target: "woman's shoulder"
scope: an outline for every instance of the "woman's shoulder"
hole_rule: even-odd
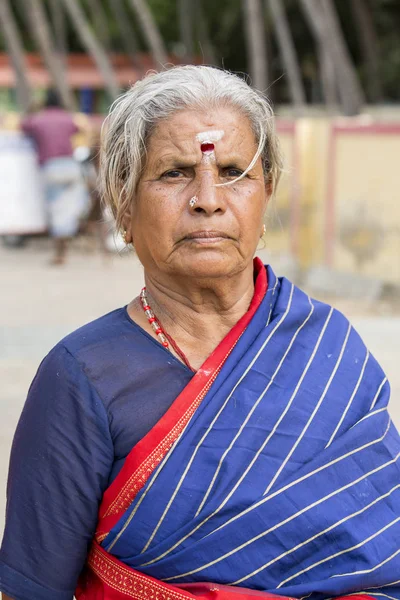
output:
[[[99,349],[105,345],[113,344],[124,336],[133,336],[138,335],[138,331],[136,327],[132,326],[132,323],[127,315],[126,307],[122,307],[116,309],[89,322],[73,331],[60,340],[53,350],[57,350],[64,347],[68,352],[77,357],[83,353],[95,348]]]
[[[304,332],[312,335],[310,339],[316,338],[319,347],[324,347],[327,353],[331,354],[330,348],[339,351],[346,347],[345,360],[352,356],[365,355],[368,351],[364,341],[347,316],[339,309],[332,304],[309,295],[307,291],[302,289],[284,277],[279,277],[279,292],[275,310],[282,319],[287,312],[286,320],[295,330],[299,327]],[[376,362],[369,353],[370,359]]]
[[[141,331],[130,319],[127,314],[126,307],[120,307],[76,329],[60,340],[47,354],[42,361],[38,370],[38,375],[56,371],[61,380],[65,374],[69,378],[83,374],[90,380],[98,378],[99,374],[107,368],[111,368],[118,365],[126,354],[127,348],[133,349],[140,346]]]
[[[43,359],[32,382],[28,396],[28,400],[38,403],[38,399],[45,404],[57,405],[60,400],[66,406],[66,398],[79,399],[80,406],[96,406],[100,397],[102,405],[107,409],[109,397],[113,395],[120,379],[123,375],[122,370],[127,346],[131,345],[136,336],[140,335],[127,316],[126,309],[122,307],[100,317],[75,330],[59,341],[47,354]],[[115,380],[111,385],[108,379]]]
[[[331,304],[323,300],[310,296],[306,290],[291,281],[285,277],[279,277],[277,286],[278,292],[277,308],[282,312],[287,312],[290,314],[299,316],[308,313],[313,316],[312,323],[327,319],[331,322],[335,322],[335,325],[345,329],[351,324],[345,314]]]

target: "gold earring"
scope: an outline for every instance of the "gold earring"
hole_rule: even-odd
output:
[[[126,237],[127,233],[126,230],[124,230],[121,235],[122,235],[123,240],[125,244],[127,244]]]
[[[260,237],[264,237],[266,233],[266,226],[267,225],[263,224],[262,231],[262,236]]]

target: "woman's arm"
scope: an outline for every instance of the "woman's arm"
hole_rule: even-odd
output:
[[[113,460],[113,446],[109,431],[108,417],[103,404],[87,375],[76,358],[62,345],[58,345],[44,360],[32,385],[14,439],[10,464],[5,534],[0,552],[0,590],[15,598],[23,597],[35,600],[72,600],[78,576],[83,567],[97,521],[98,506],[107,485]]]
[[[6,595],[2,594],[2,600],[13,600],[13,599]]]

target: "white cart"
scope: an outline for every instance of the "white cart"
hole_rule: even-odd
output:
[[[45,232],[47,228],[44,195],[41,180],[41,176],[34,148],[30,140],[20,132],[8,131],[0,131],[0,236],[4,236],[4,239]]]

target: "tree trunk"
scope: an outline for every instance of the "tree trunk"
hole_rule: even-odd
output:
[[[55,44],[59,55],[65,64],[68,51],[67,38],[67,29],[66,25],[65,14],[62,5],[61,7],[58,0],[50,0],[49,5],[51,17],[55,39]]]
[[[250,74],[252,79],[252,83],[255,88],[266,93],[269,83],[268,64],[266,43],[265,30],[265,24],[261,0],[243,0],[243,6],[245,19],[245,33]]]
[[[94,30],[99,40],[108,52],[111,50],[111,41],[108,20],[108,18],[103,5],[101,1],[97,0],[86,0],[90,11],[90,21],[94,26]],[[112,5],[113,0],[111,2]]]
[[[339,84],[338,88],[344,111],[349,116],[358,114],[365,103],[365,97],[354,65],[350,55],[333,1],[334,0],[316,0],[320,3],[325,15],[325,21],[326,25],[325,34],[326,43],[333,53],[333,58],[335,65],[337,80]]]
[[[282,58],[282,61],[287,71],[288,77],[289,88],[293,104],[300,113],[306,103],[306,99],[296,52],[291,34],[284,7],[281,0],[268,0],[268,6],[272,16],[278,44]]]
[[[328,48],[324,44],[319,44],[319,55],[321,74],[321,81],[327,106],[333,109],[338,107],[340,102],[338,92],[337,81],[335,73],[335,66],[331,55]]]
[[[193,61],[193,13],[191,0],[178,0],[179,25],[180,27],[180,38],[184,49],[183,60],[187,65]]]
[[[15,73],[17,101],[22,110],[27,111],[31,102],[31,90],[28,75],[28,71],[24,55],[24,50],[22,40],[8,0],[0,0],[0,25],[3,35],[6,48]]]
[[[383,93],[381,76],[380,71],[379,44],[377,34],[375,29],[370,5],[367,0],[351,0],[351,7],[354,17],[361,51],[365,68],[367,88],[369,99],[375,103],[383,101]]]
[[[42,56],[57,91],[64,106],[70,110],[74,110],[74,99],[67,81],[67,79],[63,63],[57,53],[45,10],[42,0],[30,0],[25,3],[26,13],[29,21],[33,36]]]
[[[119,95],[119,87],[112,66],[102,45],[96,38],[88,24],[82,9],[77,0],[62,0],[66,10],[83,44],[86,48],[88,52],[92,57],[102,75],[107,90],[111,98],[114,99]]]
[[[143,34],[149,47],[154,60],[161,67],[168,63],[168,57],[166,49],[157,25],[149,8],[145,0],[130,0],[133,9],[140,23],[143,30]]]
[[[126,53],[129,55],[135,67],[141,68],[141,64],[138,56],[139,52],[139,48],[137,40],[133,31],[132,32],[132,27],[128,13],[122,0],[111,0],[109,4],[112,11],[113,11],[114,17],[120,33],[122,43]]]
[[[232,32],[236,26],[237,22],[241,20],[240,16],[243,11],[243,2],[239,3],[235,3],[230,7],[224,10],[221,15],[219,26],[218,30],[214,37],[218,42],[219,44],[224,46],[228,44],[231,37]]]
[[[326,105],[331,110],[338,106],[339,102],[334,64],[331,53],[327,49],[325,42],[325,32],[324,17],[320,10],[320,6],[315,7],[312,0],[300,0],[300,5],[314,37],[317,47],[321,84]]]
[[[308,20],[320,49],[320,59],[322,79],[325,84],[325,93],[333,94],[333,86],[337,91],[345,114],[350,115],[358,114],[365,100],[356,72],[347,48],[336,12],[331,0],[300,0],[301,5]],[[330,91],[326,90],[328,80]]]
[[[204,12],[204,8],[201,0],[197,0],[195,4],[195,21],[197,24],[197,29],[199,40],[200,45],[203,56],[204,62],[209,65],[218,65],[218,61],[216,57],[215,49],[211,41],[208,28],[208,24]]]

